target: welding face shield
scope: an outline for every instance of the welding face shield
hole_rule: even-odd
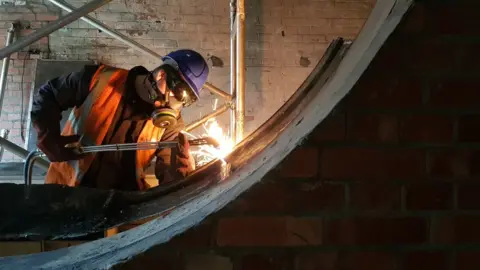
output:
[[[197,101],[197,97],[187,83],[182,78],[179,72],[169,65],[163,65],[148,74],[146,78],[152,86],[152,90],[149,94],[150,98],[154,103],[155,108],[152,114],[152,120],[154,125],[158,127],[165,128],[175,125],[177,116],[183,107],[188,107]],[[154,76],[159,70],[163,70],[165,74],[165,78],[166,85],[165,94],[162,93],[159,88]]]

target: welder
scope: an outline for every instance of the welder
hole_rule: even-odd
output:
[[[40,86],[34,97],[31,115],[33,125],[37,132],[37,146],[51,162],[46,177],[46,183],[107,189],[132,190],[144,190],[152,187],[145,179],[145,171],[156,156],[155,167],[155,175],[159,183],[171,182],[184,178],[195,169],[195,162],[189,150],[190,145],[184,134],[180,132],[184,127],[181,112],[182,108],[190,106],[198,100],[200,91],[207,80],[209,69],[205,59],[196,51],[183,49],[174,51],[163,57],[161,65],[151,71],[140,65],[128,70],[102,64],[85,66],[80,70],[53,79]],[[79,142],[83,145],[99,145],[125,143],[134,143],[178,140],[176,148],[170,148],[151,150],[117,151],[81,154],[65,145]],[[72,108],[71,114],[60,132],[61,112]]]

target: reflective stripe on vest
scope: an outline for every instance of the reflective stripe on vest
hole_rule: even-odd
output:
[[[90,93],[80,107],[75,107],[72,111],[68,119],[62,132],[62,135],[83,135],[81,143],[84,145],[101,145],[113,121],[114,116],[117,110],[125,90],[125,85],[129,71],[123,69],[119,69],[102,65],[95,74],[90,85]],[[95,154],[88,154],[83,159],[65,162],[52,162],[47,173],[46,182],[71,186],[76,186],[80,184],[84,175],[88,170],[94,159]],[[155,150],[141,150],[136,152],[136,168],[137,184],[139,189],[143,190],[147,188],[144,179],[144,170],[150,163],[154,156]],[[139,142],[152,141],[159,141],[164,133],[164,129],[155,127],[150,119],[145,124],[137,141]]]

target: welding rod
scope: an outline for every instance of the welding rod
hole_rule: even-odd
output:
[[[161,142],[150,142],[132,143],[112,144],[108,145],[90,146],[83,146],[78,143],[69,144],[64,147],[71,148],[75,148],[80,153],[93,153],[97,152],[118,151],[146,150],[149,150],[165,148],[174,148],[179,143],[176,141],[165,141]],[[212,138],[206,137],[192,140],[189,140],[189,144],[193,146],[206,145],[208,144],[213,146],[218,147],[218,142]]]
[[[84,153],[102,152],[109,151],[117,151],[140,150],[150,150],[160,148],[174,148],[178,143],[174,141],[172,142],[153,142],[135,143],[115,144],[95,146],[85,146],[81,147],[81,152]]]

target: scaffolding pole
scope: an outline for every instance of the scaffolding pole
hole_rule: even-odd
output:
[[[236,29],[235,25],[236,5],[235,6],[236,0],[231,0],[230,5],[230,94],[235,100],[236,96],[236,70],[235,72],[236,64]],[[232,109],[229,113],[230,125],[229,124],[230,129],[229,134],[230,132],[230,137],[233,143],[236,144],[236,112],[234,103],[232,101]]]
[[[0,75],[0,116],[2,112],[2,111],[4,95],[5,94],[7,78],[9,66],[10,59],[10,55],[7,55],[4,59],[3,57],[2,67]],[[17,24],[12,23],[10,28],[7,31],[6,43],[5,46],[8,47],[13,41],[16,29]]]
[[[108,28],[108,26],[97,20],[87,15],[83,16],[80,19],[100,30],[104,33],[108,35],[141,52],[158,59],[162,59],[162,56],[151,50],[141,44],[118,32],[114,30]],[[53,4],[62,9],[68,12],[71,12],[76,8],[67,3],[55,0],[48,0]]]
[[[227,93],[211,84],[206,83],[205,86],[205,88],[214,94],[216,94],[220,96],[226,100],[226,101],[230,101],[234,98],[233,97],[232,95]]]
[[[210,119],[215,117],[225,112],[229,108],[229,104],[225,104],[216,110],[212,111],[211,113],[206,115],[200,119],[195,121],[191,123],[185,127],[185,131],[189,132],[190,131],[200,126],[206,122]]]
[[[237,0],[236,5],[236,23],[235,21],[236,30],[236,96],[235,94],[236,104],[235,108],[236,112],[236,142],[240,142],[243,138],[244,134],[245,108],[245,79],[246,81],[245,72],[245,15],[244,0]]]
[[[6,150],[23,159],[26,159],[29,154],[29,152],[23,148],[8,140],[0,136],[0,146],[1,146]],[[37,161],[35,165],[36,165],[43,169],[48,170],[50,162],[42,158]]]
[[[4,48],[0,49],[0,59],[20,50],[44,37],[57,30],[73,22],[86,14],[87,14],[106,4],[113,0],[95,0],[81,7],[51,23],[29,35],[17,42]]]

